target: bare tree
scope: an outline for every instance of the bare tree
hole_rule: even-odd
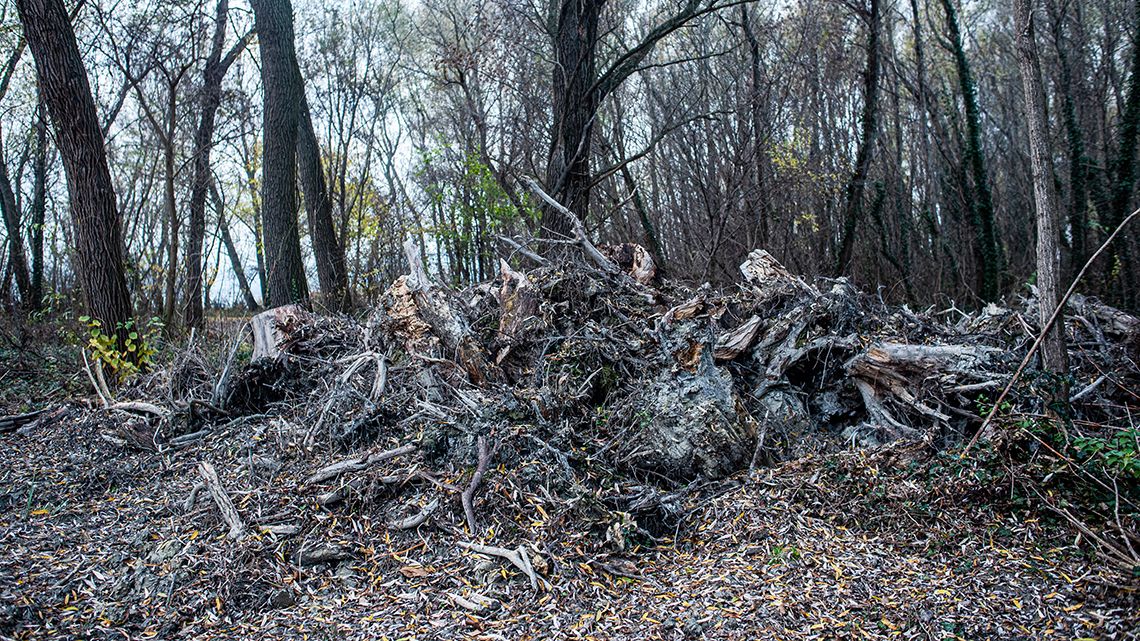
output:
[[[102,321],[108,332],[117,332],[121,347],[128,331],[124,326],[131,317],[132,307],[124,273],[123,249],[119,215],[103,142],[103,137],[87,77],[67,12],[61,0],[18,0],[17,5],[26,41],[35,61],[38,81],[47,110],[51,116],[69,187],[71,214],[75,230],[77,270],[87,304],[92,316]]]
[[[1045,118],[1045,100],[1035,36],[1032,0],[1014,0],[1013,10],[1029,137],[1033,187],[1036,209],[1037,243],[1037,280],[1040,323],[1044,328],[1052,317],[1060,296],[1060,260],[1056,197],[1054,193],[1053,174],[1048,142],[1048,128]],[[1067,373],[1067,359],[1063,323],[1053,325],[1041,347],[1045,370],[1060,374]]]
[[[252,31],[243,36],[223,55],[229,10],[228,0],[219,0],[215,11],[215,26],[210,52],[205,64],[203,83],[200,91],[201,103],[198,128],[195,137],[193,161],[194,173],[190,199],[188,245],[187,250],[185,323],[189,327],[203,328],[204,324],[203,309],[202,250],[205,234],[205,209],[207,192],[213,180],[210,160],[213,142],[216,114],[221,102],[221,84],[228,70],[252,38]]]

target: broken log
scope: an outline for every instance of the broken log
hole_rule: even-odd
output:
[[[46,410],[38,410],[32,412],[16,415],[12,415],[0,417],[0,434],[13,432],[34,421],[43,414]]]

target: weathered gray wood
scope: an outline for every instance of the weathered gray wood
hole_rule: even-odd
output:
[[[209,493],[213,499],[223,519],[230,528],[228,537],[233,540],[239,540],[245,537],[247,530],[246,526],[240,514],[225,490],[215,469],[210,463],[203,461],[199,463],[199,472]]]

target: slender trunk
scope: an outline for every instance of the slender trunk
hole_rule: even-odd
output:
[[[168,137],[163,156],[164,168],[164,209],[169,223],[169,234],[167,248],[168,268],[166,274],[163,306],[165,323],[168,328],[173,326],[175,314],[176,285],[179,272],[179,262],[180,221],[177,211],[175,187],[174,119],[176,115],[175,91],[171,87]]]
[[[26,41],[35,61],[39,86],[55,129],[57,145],[65,168],[76,244],[76,272],[91,315],[102,321],[107,332],[116,332],[120,348],[125,348],[126,331],[123,327],[132,315],[131,301],[125,278],[120,218],[95,105],[75,37],[62,0],[17,0],[17,5]]]
[[[1018,59],[1022,80],[1031,157],[1033,189],[1035,199],[1037,230],[1036,260],[1040,323],[1043,328],[1052,316],[1058,304],[1060,292],[1060,258],[1056,200],[1050,159],[1043,84],[1039,74],[1039,64],[1035,38],[1031,0],[1014,0],[1014,20]],[[1044,369],[1059,374],[1067,373],[1067,357],[1062,322],[1053,326],[1041,347]]]
[[[319,282],[324,293],[323,302],[331,311],[348,311],[351,307],[351,298],[347,280],[347,271],[344,250],[336,235],[332,214],[332,204],[323,171],[319,145],[315,134],[307,101],[302,94],[300,109],[296,155],[298,168],[310,230],[310,239],[314,254]]]
[[[9,269],[15,279],[22,306],[28,308],[32,299],[31,282],[24,242],[20,209],[13,190],[6,162],[3,157],[3,139],[0,133],[0,208],[8,237]]]
[[[742,4],[740,8],[740,17],[749,51],[750,73],[750,98],[749,102],[751,122],[752,167],[754,175],[754,193],[753,198],[760,246],[767,247],[769,240],[769,200],[767,189],[766,157],[763,138],[764,126],[763,107],[760,88],[762,78],[760,45],[752,26],[748,5]]]
[[[252,293],[250,284],[235,243],[232,238],[225,212],[223,202],[215,184],[211,181],[210,188],[212,199],[218,219],[218,223],[220,234],[246,306],[249,311],[254,311],[258,309],[258,305]]]
[[[187,326],[200,329],[204,327],[203,303],[203,257],[202,252],[205,234],[205,217],[207,192],[212,184],[211,169],[211,155],[216,116],[221,100],[221,84],[228,68],[243,48],[247,39],[243,38],[223,59],[223,49],[227,26],[228,0],[218,0],[211,49],[205,64],[203,84],[201,92],[201,107],[200,118],[194,141],[194,175],[191,189],[187,249],[185,322]]]
[[[1061,93],[1063,120],[1069,154],[1069,173],[1070,193],[1068,218],[1070,237],[1070,270],[1074,276],[1087,260],[1087,213],[1089,193],[1086,177],[1092,169],[1092,161],[1087,155],[1084,137],[1078,118],[1074,82],[1078,82],[1073,74],[1068,48],[1064,40],[1064,14],[1053,18],[1053,37],[1061,79],[1059,89]]]
[[[296,156],[298,123],[301,100],[301,81],[296,61],[292,9],[290,0],[252,0],[262,59],[261,75],[264,88],[263,106],[264,110],[262,205],[264,246],[267,277],[266,306],[277,306],[292,303],[309,304],[309,292],[301,251],[298,225],[296,183]]]
[[[1118,130],[1119,146],[1111,168],[1111,203],[1104,222],[1109,233],[1118,227],[1131,209],[1136,179],[1136,159],[1138,143],[1140,138],[1140,0],[1134,2],[1134,36],[1130,75],[1125,103]],[[1109,291],[1113,291],[1112,283],[1117,280],[1116,295],[1112,297],[1119,302],[1129,302],[1135,294],[1131,269],[1131,254],[1128,238],[1124,238],[1123,242],[1111,247],[1105,267],[1110,285]]]
[[[1002,252],[997,237],[994,211],[984,151],[981,140],[980,109],[978,103],[976,87],[969,62],[966,56],[954,0],[942,0],[947,27],[956,64],[960,88],[964,102],[967,132],[965,153],[973,181],[974,195],[972,207],[972,225],[975,231],[979,278],[978,295],[985,302],[996,300],[1000,291],[1000,275],[1002,271]]]
[[[880,0],[870,0],[868,19],[867,64],[864,73],[864,102],[861,120],[861,137],[852,176],[846,187],[843,219],[844,225],[835,270],[836,275],[845,273],[849,269],[853,251],[855,235],[862,213],[862,203],[878,130],[878,100],[880,80],[880,27],[881,23]]]
[[[46,181],[47,159],[47,127],[45,110],[42,98],[38,96],[35,129],[35,154],[33,160],[33,191],[30,226],[31,236],[31,290],[29,303],[32,309],[39,310],[43,307],[44,290],[43,286],[44,274],[44,231],[46,211]]]

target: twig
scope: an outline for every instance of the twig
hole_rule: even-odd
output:
[[[959,456],[964,457],[987,431],[994,417],[1011,390],[1026,368],[1028,364],[1063,311],[1067,302],[1074,292],[1076,287],[1086,272],[1092,264],[1105,250],[1119,234],[1127,224],[1140,214],[1139,208],[1124,219],[1091,257],[1086,262],[1073,280],[1069,287],[1058,303],[1049,319],[1041,329],[1034,342],[986,416],[982,424]]]
[[[550,264],[548,260],[540,255],[528,249],[520,243],[509,237],[500,235],[496,235],[497,239],[511,246],[515,251],[534,262],[543,266]]]
[[[1070,403],[1075,403],[1088,395],[1094,391],[1104,382],[1108,379],[1108,374],[1103,374],[1089,385],[1071,396],[1069,400]]]
[[[494,451],[488,451],[487,443],[485,436],[479,436],[477,440],[477,450],[478,460],[476,469],[468,486],[462,494],[461,499],[470,533],[475,535],[477,524],[473,504],[474,496],[480,484],[493,455]],[[494,450],[498,449],[497,444]]]
[[[206,484],[203,482],[199,482],[193,486],[189,494],[184,501],[182,506],[184,511],[188,512],[193,509],[198,497],[202,490],[206,489]]]

